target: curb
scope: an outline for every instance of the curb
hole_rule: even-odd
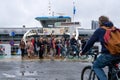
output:
[[[88,62],[93,60],[91,59],[82,59],[78,58],[80,59],[76,58],[74,59],[64,58],[58,58],[60,59],[50,57],[48,58],[41,59],[37,58],[35,58],[27,59],[29,58],[21,59],[21,57],[19,56],[16,57],[15,55],[14,57],[2,58],[0,60],[1,62],[5,62],[16,61],[60,61],[73,62]]]

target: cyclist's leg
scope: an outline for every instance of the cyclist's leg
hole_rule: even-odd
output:
[[[109,56],[109,54],[101,54],[96,60],[93,65],[93,69],[100,80],[107,80],[107,76],[106,76],[104,71],[105,70],[101,69],[108,65],[111,60]]]
[[[93,65],[93,68],[96,74],[100,79],[101,80],[107,80],[107,78],[102,68],[104,68],[104,67],[109,65],[112,61],[120,58],[120,56],[114,56],[110,54],[101,54],[96,60]]]

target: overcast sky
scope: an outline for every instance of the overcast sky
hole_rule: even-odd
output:
[[[74,21],[77,21],[81,22],[81,27],[84,28],[90,28],[91,26],[91,20],[98,20],[98,17],[102,15],[105,15],[109,17],[112,22],[113,22],[115,26],[120,27],[120,0],[50,0],[51,6],[51,12],[54,12],[54,15],[58,16],[58,13],[63,13],[63,15],[67,16],[71,16],[69,17],[73,18],[73,1],[75,2],[76,10],[76,15],[75,13]],[[39,27],[41,26],[39,22],[36,19],[35,21],[35,17],[44,16],[49,16],[48,5],[49,7],[49,0],[0,0],[0,27],[22,27],[22,25],[26,25],[26,27]]]

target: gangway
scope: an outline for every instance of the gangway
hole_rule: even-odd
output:
[[[28,36],[37,35],[38,33],[37,29],[32,29],[28,30],[23,36],[23,39],[26,45],[27,38]]]

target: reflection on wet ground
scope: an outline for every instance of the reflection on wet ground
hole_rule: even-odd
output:
[[[21,60],[21,57],[19,56],[8,56],[10,57],[6,57],[0,58],[0,71],[1,75],[0,76],[0,80],[80,80],[80,76],[81,70],[84,65],[89,64],[87,63],[81,63],[80,60],[77,59],[76,61],[72,60],[71,61],[63,60],[55,60],[57,59],[53,60],[39,59],[37,59]]]
[[[66,57],[65,58],[63,57],[57,57],[47,56],[42,59],[41,60],[49,61],[55,61],[53,60],[58,61],[56,60],[61,61],[59,60],[64,61],[86,61],[91,60],[92,57],[90,56],[83,58],[85,57],[82,58],[81,56],[80,58],[76,57],[73,58],[69,57],[70,58]],[[29,58],[26,56],[23,58],[22,59],[20,55],[0,55],[0,61],[12,61],[16,60],[14,61],[28,60],[33,60],[31,61],[36,60],[40,60],[39,58],[38,56],[34,56],[30,58]]]
[[[0,80],[78,80],[80,79],[80,75],[81,71],[80,69],[83,67],[83,63],[78,62],[74,62],[70,61],[71,62],[63,61],[44,61],[38,60],[40,61],[13,61],[5,62],[7,61],[0,62],[0,71],[1,75],[0,76]]]

